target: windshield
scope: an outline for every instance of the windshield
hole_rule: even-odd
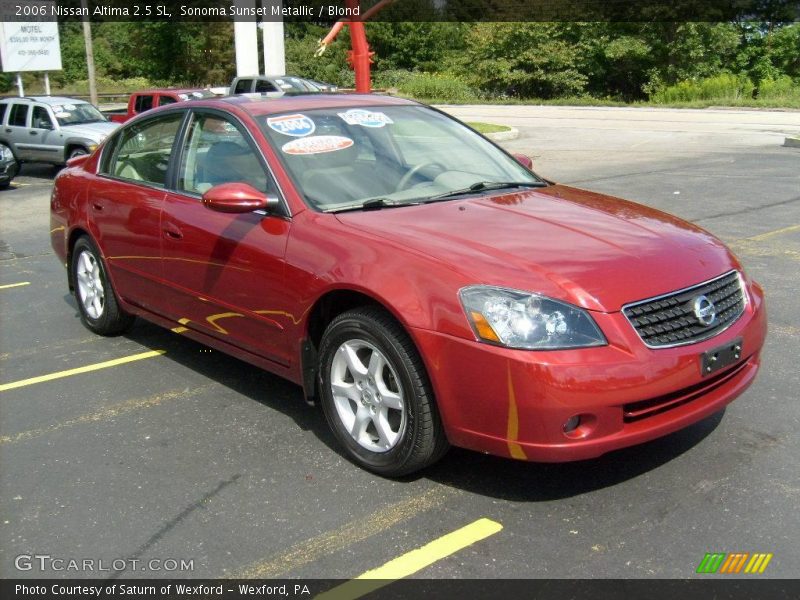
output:
[[[54,105],[51,107],[60,126],[65,126],[90,123],[99,122],[105,122],[107,119],[92,105],[88,103],[78,103],[74,104]]]
[[[349,210],[367,203],[367,207],[392,206],[453,198],[459,195],[506,187],[544,184],[514,159],[462,124],[438,112],[424,106],[381,106],[368,108],[318,109],[289,114],[264,116],[259,119],[262,128],[305,199],[314,208],[324,211]]]
[[[281,90],[287,92],[298,92],[302,93],[311,92],[319,92],[319,89],[308,81],[297,77],[285,76],[286,77],[276,78],[274,80]]]

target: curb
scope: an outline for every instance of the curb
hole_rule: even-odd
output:
[[[795,147],[800,148],[800,137],[786,137],[785,139],[784,146],[789,147]]]
[[[486,137],[494,141],[500,142],[501,141],[509,141],[515,139],[519,137],[519,130],[515,128],[511,127],[509,131],[506,131],[491,133],[484,134]]]

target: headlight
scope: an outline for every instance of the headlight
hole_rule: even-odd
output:
[[[512,348],[544,350],[600,346],[607,343],[603,334],[586,311],[577,307],[536,294],[510,289],[487,286],[470,286],[460,290],[459,295],[467,317],[478,339]]]
[[[13,156],[13,154],[10,149],[3,145],[0,145],[0,160],[10,160]]]

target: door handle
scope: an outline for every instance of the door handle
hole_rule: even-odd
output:
[[[29,134],[32,135],[36,135],[39,133],[35,131],[29,131]]]
[[[97,211],[102,211],[104,207],[104,205],[98,202],[93,202],[92,205],[93,209]]]
[[[7,133],[11,133],[14,131],[10,128],[6,128],[5,131]]]
[[[180,240],[183,238],[183,234],[180,229],[173,225],[168,224],[164,229],[164,232],[167,237],[174,240]]]

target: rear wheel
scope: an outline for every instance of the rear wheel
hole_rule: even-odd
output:
[[[334,319],[325,331],[320,348],[320,370],[322,406],[329,424],[337,438],[353,461],[367,469],[384,476],[399,476],[416,471],[438,460],[446,451],[448,446],[425,368],[413,343],[401,326],[384,311],[371,306],[346,312]]]
[[[124,332],[131,324],[134,319],[120,308],[99,252],[94,244],[88,236],[82,236],[76,243],[73,249],[71,266],[76,298],[82,322],[92,331],[101,335],[114,335]]]

